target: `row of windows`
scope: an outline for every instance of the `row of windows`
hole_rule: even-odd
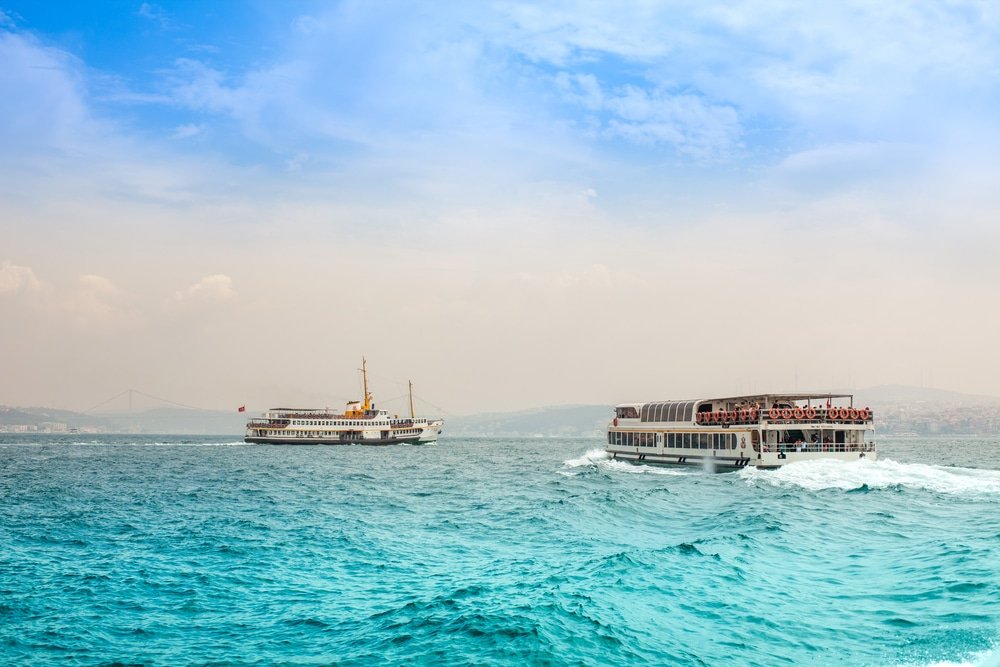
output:
[[[335,421],[325,420],[292,420],[290,424],[302,426],[355,426],[376,425],[381,424],[378,422],[367,421],[347,420]]]
[[[646,422],[679,421],[691,421],[693,417],[696,401],[675,402],[670,402],[648,403],[642,406],[640,414],[641,421]]]
[[[344,432],[302,431],[283,431],[264,431],[262,435],[270,437],[283,437],[306,438],[320,438],[324,437],[331,438],[339,438],[345,435],[351,435]]]
[[[663,443],[666,448],[707,449],[735,449],[737,444],[737,435],[730,433],[669,433],[663,435]],[[656,447],[656,434],[650,433],[616,432],[612,431],[608,433],[608,444],[613,445],[631,447]]]

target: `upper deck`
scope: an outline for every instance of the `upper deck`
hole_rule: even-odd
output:
[[[788,393],[784,394],[766,394],[702,399],[620,404],[616,407],[612,427],[646,427],[652,424],[679,426],[689,425],[726,427],[734,425],[755,426],[800,424],[805,425],[834,424],[845,427],[871,428],[873,413],[868,407],[860,408],[854,406],[853,395],[825,393]]]

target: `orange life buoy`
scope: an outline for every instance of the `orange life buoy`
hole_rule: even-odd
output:
[[[859,419],[859,410],[855,409],[856,408],[851,408],[849,411],[849,416],[851,420],[855,420]]]
[[[792,416],[792,410],[789,408],[783,408],[780,412],[782,418],[786,420],[790,419]]]
[[[862,411],[862,416],[861,418],[866,421],[870,419],[871,419],[872,413],[870,409],[866,407]]]
[[[756,408],[752,408],[749,412],[749,419],[752,421],[757,421],[758,411]]]
[[[839,416],[840,411],[839,409],[834,407],[835,408],[828,408],[827,413],[827,418],[832,421],[838,419],[840,415]]]
[[[768,418],[772,420],[776,420],[780,418],[780,410],[772,407],[772,408],[768,409]]]
[[[805,415],[806,419],[810,420],[814,420],[817,414],[816,409],[812,407],[808,407],[805,411]]]
[[[793,417],[797,420],[802,420],[805,416],[805,410],[800,407],[793,409]]]

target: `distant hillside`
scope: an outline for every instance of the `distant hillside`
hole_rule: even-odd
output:
[[[118,424],[122,430],[146,433],[168,434],[235,435],[244,433],[247,418],[246,414],[233,411],[215,411],[178,408],[156,408],[132,413],[106,413],[101,415]]]
[[[41,407],[10,407],[0,406],[0,431],[41,431],[60,432],[72,429],[96,432],[126,432],[174,434],[236,435],[245,432],[246,413],[197,410],[176,408],[159,408],[133,412],[114,412],[91,414]]]
[[[111,421],[100,416],[91,415],[65,410],[41,407],[16,407],[0,406],[0,426],[10,428],[17,426],[32,426],[36,428],[46,428],[50,430],[73,429],[92,429],[104,431],[116,429],[116,425]]]
[[[447,418],[445,425],[445,434],[458,436],[508,436],[531,437],[541,436],[550,437],[587,437],[602,436],[614,409],[608,405],[571,405],[569,406],[556,406],[524,411],[504,413],[487,413],[468,416]]]
[[[874,407],[880,432],[953,433],[1000,433],[1000,397],[983,396],[938,389],[893,385],[886,385],[855,391],[855,404]],[[98,432],[127,432],[173,434],[240,435],[244,432],[247,414],[234,411],[213,411],[178,408],[159,408],[140,411],[91,414],[41,407],[0,407],[0,431],[61,431],[75,429]],[[610,405],[566,405],[503,413],[487,413],[446,418],[445,431],[446,436],[574,437],[602,437],[614,407]]]

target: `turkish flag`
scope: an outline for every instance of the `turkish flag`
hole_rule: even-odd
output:
[[[246,410],[245,404],[244,406],[240,406],[238,409],[238,412],[245,412]]]

